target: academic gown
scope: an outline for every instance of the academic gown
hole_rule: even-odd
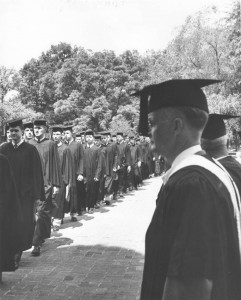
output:
[[[237,236],[237,230],[233,216],[233,209],[229,193],[226,188],[218,178],[206,169],[198,166],[189,166],[178,171],[170,177],[166,185],[162,187],[158,195],[156,208],[152,219],[146,234],[145,251],[145,260],[141,293],[141,300],[156,300],[162,299],[165,281],[167,277],[205,278],[213,281],[213,286],[211,300],[237,300],[241,299],[241,278],[240,257]]]
[[[61,178],[60,165],[58,153],[56,144],[52,141],[46,138],[42,139],[44,140],[39,141],[35,139],[32,140],[28,143],[35,146],[39,153],[41,159],[44,178],[45,198],[41,205],[38,209],[38,216],[35,228],[34,238],[33,241],[33,245],[37,245],[41,244],[41,241],[45,239],[50,237],[51,233],[51,216],[53,209],[52,198],[53,186],[60,187],[61,183]]]
[[[81,193],[81,192],[77,194],[77,184],[78,186],[78,191],[83,191],[83,182],[77,182],[77,179],[78,175],[83,175],[83,153],[84,149],[82,144],[75,142],[77,141],[72,141],[68,146],[69,149],[72,157],[72,165],[73,173],[75,177],[73,184],[69,192],[69,200],[68,204],[65,208],[65,212],[68,213],[75,213],[79,211],[84,202],[84,197],[86,196]]]
[[[118,154],[118,163],[120,167],[120,168],[118,171],[118,183],[120,192],[125,192],[128,185],[127,176],[127,166],[131,166],[131,158],[130,147],[124,142],[123,142],[119,144],[117,142]]]
[[[139,161],[141,161],[141,157],[140,148],[136,145],[132,145],[130,146],[131,158],[131,176],[132,184],[136,187],[137,185],[140,181],[140,174],[138,164]]]
[[[234,157],[230,156],[227,156],[218,160],[225,168],[228,172],[234,181],[239,191],[240,197],[241,195],[241,165]]]
[[[7,272],[15,270],[15,262],[14,255],[21,250],[18,233],[17,229],[23,220],[21,210],[21,206],[20,201],[17,194],[17,190],[14,179],[10,164],[9,164],[8,160],[4,155],[0,154],[0,272],[5,271]]]
[[[62,219],[64,215],[64,208],[66,204],[66,187],[68,184],[70,188],[73,186],[75,178],[73,171],[72,162],[72,158],[71,153],[67,145],[62,143],[58,148],[58,152],[60,161],[60,165],[62,177],[60,189],[55,199],[58,207],[53,209],[52,217],[59,219]]]
[[[23,251],[28,249],[32,247],[32,242],[34,231],[35,226],[34,213],[34,204],[36,200],[40,200],[44,192],[43,177],[40,157],[36,148],[28,143],[24,142],[19,145],[16,149],[14,148],[12,142],[4,144],[0,148],[0,152],[5,155],[8,159],[12,168],[15,181],[22,211],[23,216],[23,220],[22,224],[18,228],[19,234],[21,238],[21,250]]]
[[[97,201],[98,196],[99,182],[101,175],[103,171],[103,163],[104,155],[102,150],[96,146],[95,145],[91,147],[87,146],[84,150],[83,170],[83,174],[85,179],[86,185],[86,199],[87,207],[89,208],[93,208]],[[95,181],[94,178],[98,178],[98,181]]]

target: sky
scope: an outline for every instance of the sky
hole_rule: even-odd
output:
[[[141,53],[151,49],[157,50],[162,49],[171,41],[177,29],[184,23],[187,16],[191,15],[207,6],[216,6],[222,11],[228,10],[233,0],[0,0],[0,33],[1,41],[0,46],[0,64],[8,68],[12,68],[19,69],[32,58],[38,58],[42,52],[46,51],[53,45],[64,42],[96,51],[107,50],[113,50],[118,54],[123,52],[128,49],[131,50],[136,49]]]

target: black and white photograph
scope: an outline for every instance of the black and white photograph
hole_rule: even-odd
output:
[[[5,300],[194,300],[241,300],[241,32],[241,0],[0,0],[0,34],[1,38],[0,57],[0,299]]]

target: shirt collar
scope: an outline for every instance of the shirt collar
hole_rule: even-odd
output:
[[[89,144],[91,145],[87,144],[87,148],[92,148],[94,146],[94,142],[93,144]]]
[[[74,140],[73,137],[68,143],[69,146]]]
[[[18,142],[20,143],[14,144],[12,141],[12,145],[16,148],[17,148],[24,142],[24,138],[22,137],[20,141]]]
[[[36,137],[35,138],[36,141],[38,142],[42,142],[46,137],[44,134],[43,138],[39,139]]]

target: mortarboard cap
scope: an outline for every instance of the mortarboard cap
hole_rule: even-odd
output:
[[[141,90],[134,93],[133,96],[140,96],[140,111],[139,130],[143,135],[148,136],[148,113],[155,111],[162,108],[173,107],[188,107],[197,108],[207,112],[208,114],[208,107],[206,97],[204,93],[201,88],[221,81],[217,80],[207,79],[176,79],[163,82],[158,84],[150,85],[145,87]]]
[[[111,132],[107,131],[102,131],[104,132],[98,132],[102,135],[107,136],[107,135],[111,136]]]
[[[65,125],[63,128],[64,131],[72,131],[73,130],[73,126],[71,125]]]
[[[237,118],[241,117],[241,116],[233,116],[225,114],[210,114],[209,117],[208,121],[206,125],[202,134],[202,139],[213,140],[221,137],[226,135],[226,127],[224,121],[225,120],[231,119],[233,118]]]
[[[74,135],[77,137],[81,137],[81,133],[79,132]]]
[[[24,122],[23,125],[24,129],[29,128],[33,128],[33,122]]]
[[[53,125],[51,126],[52,132],[61,132],[62,134],[63,130],[63,126],[59,125]]]
[[[34,120],[33,125],[38,126],[47,126],[47,121],[44,119],[36,119],[38,120]]]
[[[94,134],[92,130],[86,130],[85,133],[85,135],[90,135],[94,136]]]
[[[118,132],[117,131],[116,136],[119,135],[123,136],[124,135],[123,132]]]
[[[23,124],[23,123],[22,119],[18,118],[19,119],[14,119],[7,121],[8,127],[13,127],[22,126]]]
[[[95,139],[100,140],[101,139],[101,135],[95,135],[94,137]]]

